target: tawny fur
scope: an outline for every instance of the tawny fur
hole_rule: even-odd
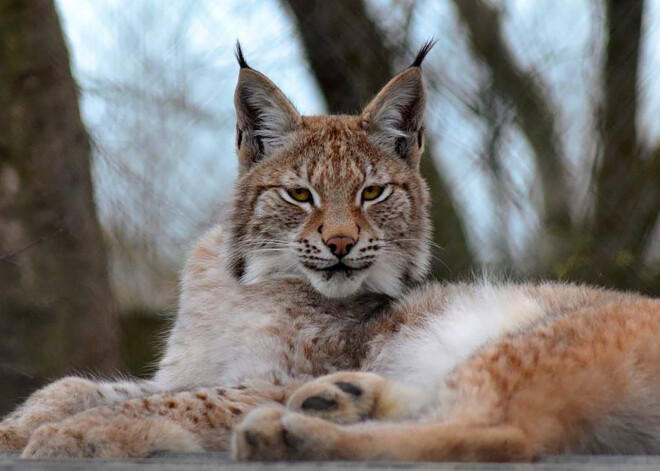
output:
[[[229,220],[209,231],[190,252],[183,278],[179,312],[158,371],[150,381],[97,382],[67,377],[37,392],[0,424],[0,450],[23,449],[24,457],[142,457],[159,450],[196,451],[232,448],[234,458],[261,460],[298,459],[504,461],[530,460],[539,453],[640,453],[660,451],[660,346],[660,302],[635,295],[562,284],[537,285],[483,282],[446,285],[425,281],[429,255],[428,191],[420,173],[424,95],[420,66],[422,57],[391,81],[360,116],[302,117],[271,82],[243,60],[236,93],[237,147],[241,171]],[[334,237],[350,238],[352,249],[339,260],[328,241]],[[375,185],[383,190],[372,202],[362,199],[363,189]],[[288,190],[306,188],[312,198],[297,202]]]

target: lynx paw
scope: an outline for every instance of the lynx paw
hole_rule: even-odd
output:
[[[62,421],[83,409],[95,406],[99,399],[98,386],[93,382],[82,378],[68,377],[57,381],[33,393],[26,402],[0,423],[0,451],[14,451],[23,449],[27,444],[32,433],[43,425]]]
[[[23,458],[128,458],[138,458],[145,457],[156,451],[165,451],[197,452],[204,451],[192,434],[170,421],[162,419],[138,419],[122,417],[115,418],[93,417],[76,417],[60,423],[44,425],[34,432],[22,454]]]
[[[8,425],[0,425],[0,452],[7,451],[17,451],[21,450],[26,446],[29,437],[28,434],[21,433],[19,429]]]
[[[319,460],[336,458],[335,453],[341,433],[337,426],[328,422],[288,411],[281,407],[266,406],[254,410],[247,415],[243,422],[235,428],[232,439],[232,458],[236,460],[270,461],[283,460]]]
[[[288,408],[309,415],[313,415],[333,422],[345,424],[354,423],[377,417],[383,391],[388,382],[385,378],[372,373],[354,372],[341,372],[322,377],[305,384],[292,395],[288,402]]]

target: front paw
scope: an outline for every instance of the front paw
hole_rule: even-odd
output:
[[[293,393],[287,404],[288,408],[309,415],[313,415],[334,422],[344,424],[354,423],[374,418],[378,415],[378,408],[380,404],[380,398],[387,383],[386,379],[376,374],[360,372],[341,372],[322,377],[305,384]]]
[[[247,415],[243,422],[234,429],[232,440],[232,458],[236,460],[268,461],[321,460],[337,458],[335,452],[341,434],[338,428],[329,422],[295,413],[290,412],[281,407],[268,406],[255,409]]]
[[[122,417],[95,416],[88,414],[86,416],[73,418],[60,423],[45,425],[34,431],[21,457],[30,459],[89,458],[140,458],[145,457],[156,451],[199,452],[203,450],[194,436],[174,423],[163,419],[141,419]]]
[[[25,447],[28,441],[29,434],[20,430],[19,428],[8,425],[0,425],[0,452],[9,451],[20,451]]]
[[[22,458],[29,459],[67,458],[96,457],[98,451],[93,443],[86,440],[82,431],[64,429],[55,424],[49,424],[40,427],[33,433],[29,441],[22,454]]]

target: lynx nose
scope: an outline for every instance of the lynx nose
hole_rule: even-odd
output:
[[[328,239],[325,243],[326,245],[334,255],[341,259],[349,253],[354,246],[356,242],[354,238],[346,236],[336,236]]]

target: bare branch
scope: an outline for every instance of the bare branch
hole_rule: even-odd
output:
[[[543,212],[544,226],[551,236],[559,242],[571,232],[571,224],[567,189],[564,173],[564,168],[559,147],[559,140],[555,115],[543,92],[543,88],[533,74],[523,71],[517,64],[502,36],[499,14],[495,9],[481,0],[454,0],[454,4],[468,30],[472,48],[490,70],[493,88],[505,101],[513,106],[516,112],[516,122],[526,137],[534,152],[544,200]],[[560,256],[558,252],[553,257]]]
[[[636,120],[638,95],[639,59],[644,2],[635,1],[609,0],[605,1],[609,34],[605,51],[604,80],[604,95],[601,113],[600,134],[603,150],[594,180],[596,195],[593,231],[597,236],[596,259],[602,272],[613,282],[623,286],[632,286],[637,279],[645,248],[657,218],[660,201],[660,149],[652,155],[642,149],[637,139]]]

